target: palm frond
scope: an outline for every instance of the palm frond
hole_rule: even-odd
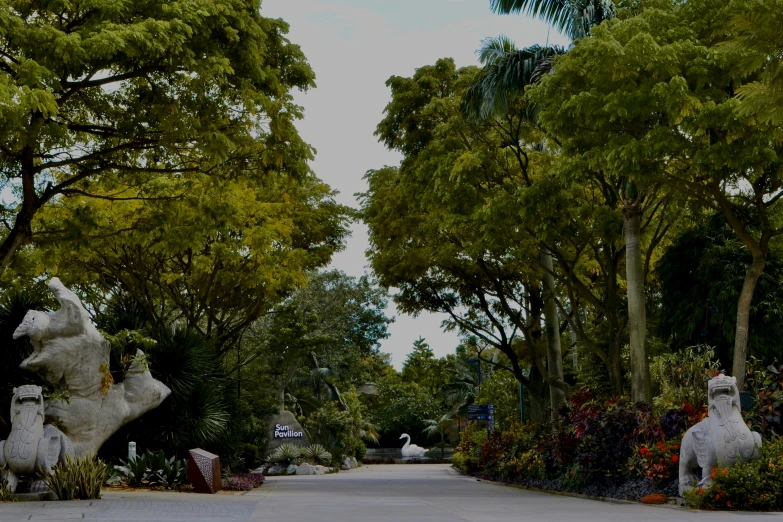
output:
[[[504,35],[492,38],[487,38],[482,40],[480,48],[477,52],[479,61],[483,66],[493,65],[509,53],[516,50],[516,46],[510,38]]]
[[[584,38],[593,26],[598,25],[604,20],[616,17],[616,7],[613,0],[491,0],[491,9],[495,12],[501,14],[514,14],[521,13],[536,17],[551,25],[560,32],[566,34],[573,39]]]
[[[560,46],[543,46],[535,45],[524,49],[510,51],[484,68],[475,82],[468,89],[463,97],[462,106],[463,113],[476,120],[483,120],[493,116],[507,113],[513,100],[523,95],[526,86],[537,81],[552,68],[555,57],[565,53],[565,49]]]

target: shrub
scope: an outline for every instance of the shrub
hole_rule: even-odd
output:
[[[679,352],[654,357],[650,367],[652,381],[660,385],[661,393],[652,400],[658,411],[677,408],[686,403],[694,406],[697,410],[707,406],[707,381],[719,373],[720,365],[718,361],[714,360],[715,355],[713,349],[707,346],[685,347]]]
[[[247,469],[253,469],[259,464],[259,450],[256,445],[248,443],[241,443],[239,450],[239,456],[238,460],[242,463],[243,467]]]
[[[332,454],[327,451],[321,444],[313,444],[302,449],[301,456],[307,461],[313,464],[328,464],[332,459]]]
[[[47,487],[55,493],[60,500],[72,500],[76,499],[87,500],[101,498],[101,486],[104,482],[106,470],[106,464],[93,455],[89,455],[75,459],[70,456],[66,456],[66,461],[57,464],[53,469],[53,474],[41,474],[41,479],[46,483]]]
[[[771,365],[766,368],[766,374],[763,383],[758,392],[758,413],[760,417],[760,425],[757,427],[768,436],[783,435],[783,366],[778,367]]]
[[[704,509],[732,509],[766,511],[783,509],[783,438],[762,447],[759,459],[729,468],[715,468],[711,474],[712,482],[708,487],[696,487],[686,493],[685,498],[689,506]]]
[[[655,444],[643,444],[639,450],[644,475],[651,480],[661,482],[677,477],[679,466],[679,450],[680,446],[679,442],[669,441],[662,441]]]
[[[484,443],[487,439],[487,433],[485,429],[476,424],[469,424],[467,428],[460,433],[460,441],[452,458],[453,465],[464,472],[469,473],[476,471],[480,468],[480,459]]]
[[[302,450],[299,446],[289,443],[281,445],[269,454],[267,458],[268,462],[287,466],[291,464],[297,464],[302,454]]]
[[[155,452],[148,452],[126,460],[120,460],[121,465],[113,468],[113,472],[107,482],[114,482],[118,481],[126,483],[130,486],[137,487],[149,486],[170,489],[178,488],[187,483],[187,460],[177,460],[173,457],[167,459],[163,451]]]
[[[248,491],[260,486],[264,482],[265,478],[262,474],[256,473],[251,473],[247,474],[232,474],[222,479],[222,485],[223,489],[237,491]]]
[[[6,478],[2,478],[0,481],[0,502],[12,501],[14,500],[13,495],[8,485],[8,482]],[[8,468],[5,464],[4,466],[0,467],[0,476],[4,470]]]

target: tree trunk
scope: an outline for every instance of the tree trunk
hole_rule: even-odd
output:
[[[748,352],[749,318],[753,295],[758,281],[765,267],[766,255],[754,255],[753,261],[746,272],[742,289],[738,301],[732,374],[736,378],[738,389],[743,391],[746,369],[746,363]]]
[[[554,293],[555,289],[552,255],[546,248],[541,250],[541,262],[544,269],[544,304],[543,308],[547,349],[547,370],[550,376],[560,381],[564,381],[559,323]],[[555,386],[549,385],[550,393],[551,415],[552,420],[556,420],[559,410],[566,402],[566,393]]]
[[[623,334],[623,327],[619,318],[619,304],[617,279],[618,259],[608,244],[603,250],[606,274],[606,293],[605,297],[606,309],[606,317],[609,328],[607,340],[609,363],[607,367],[613,392],[619,396],[623,394],[622,354]]]
[[[541,424],[545,422],[545,409],[544,400],[546,383],[542,376],[535,365],[533,365],[530,372],[530,392],[529,396],[530,404],[530,419],[533,424]]]
[[[634,401],[647,403],[651,403],[651,388],[648,357],[646,343],[646,317],[644,287],[643,264],[641,252],[641,209],[637,203],[626,204],[624,209],[626,245],[626,269],[627,291],[630,344],[630,355],[632,383],[632,397]]]
[[[22,202],[21,207],[14,220],[14,224],[9,233],[0,245],[0,276],[4,272],[14,258],[15,253],[32,239],[32,222],[39,206],[39,199],[35,187],[33,148],[29,145],[23,148],[21,160],[22,194]]]

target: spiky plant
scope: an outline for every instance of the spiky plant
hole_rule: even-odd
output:
[[[104,482],[107,464],[93,455],[87,455],[79,458],[66,457],[66,461],[55,466],[51,475],[42,472],[41,478],[60,500],[72,500],[76,499],[87,500],[101,498],[101,486]]]
[[[300,458],[302,454],[302,449],[296,445],[287,443],[280,446],[270,454],[267,460],[271,463],[275,463],[283,465],[295,464]]]
[[[332,454],[323,446],[318,443],[302,448],[301,454],[304,459],[314,464],[324,464],[329,463],[332,459]]]

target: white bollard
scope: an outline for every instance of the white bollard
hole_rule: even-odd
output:
[[[131,459],[135,459],[137,454],[136,451],[136,443],[134,442],[129,442],[128,445],[128,458]]]

